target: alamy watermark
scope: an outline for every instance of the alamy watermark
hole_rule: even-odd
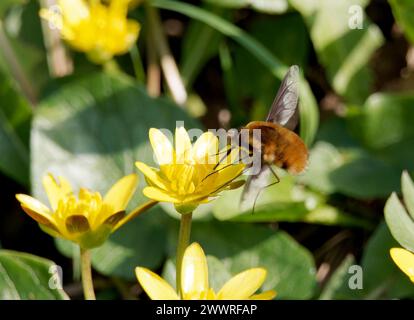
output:
[[[361,266],[359,265],[351,265],[348,269],[348,273],[350,276],[348,280],[348,285],[349,289],[354,290],[362,290],[363,288],[363,270]]]
[[[51,265],[48,271],[51,275],[49,279],[48,284],[49,288],[53,290],[62,290],[63,288],[62,283],[63,285],[63,271],[60,265]]]
[[[348,27],[352,30],[359,29],[363,29],[364,15],[364,13],[363,8],[359,5],[353,5],[349,7],[348,12],[349,16],[348,23]]]

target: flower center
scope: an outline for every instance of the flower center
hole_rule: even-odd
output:
[[[184,164],[170,164],[161,166],[161,173],[165,176],[166,180],[170,182],[170,188],[178,195],[183,196],[197,192],[198,187],[203,183],[210,183],[214,182],[216,178],[214,172],[214,164],[190,164],[186,163]]]
[[[79,215],[86,217],[92,226],[95,220],[103,208],[103,201],[101,195],[97,192],[92,193],[86,189],[81,188],[79,192],[78,199],[72,194],[63,199],[60,199],[56,213],[58,218],[64,221],[70,216]]]

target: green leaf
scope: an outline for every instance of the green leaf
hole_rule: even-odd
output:
[[[406,206],[409,213],[414,220],[414,184],[409,175],[407,171],[404,171],[402,175],[402,191],[404,199],[405,205]]]
[[[27,3],[28,0],[2,0],[0,4],[0,19],[4,17],[4,16],[10,8],[11,7],[17,4],[22,4]]]
[[[361,264],[363,272],[363,290],[351,290],[348,286],[348,279],[347,277],[340,290],[338,290],[333,299],[401,299],[414,297],[414,287],[412,283],[404,273],[395,265],[390,256],[389,250],[394,247],[398,247],[398,243],[394,240],[385,223],[381,223],[369,240],[365,248],[362,259]]]
[[[410,217],[403,206],[395,193],[393,193],[387,201],[384,209],[385,217],[388,226],[391,232],[394,237],[402,246],[411,251],[414,251],[414,221]]]
[[[361,199],[385,197],[391,192],[399,188],[399,180],[400,170],[391,164],[368,154],[362,154],[347,162],[343,165],[329,173],[329,178],[336,191],[349,196]]]
[[[7,72],[15,78],[19,84],[22,90],[31,101],[35,102],[39,94],[49,80],[48,68],[46,51],[43,40],[43,35],[41,27],[40,18],[38,14],[40,8],[39,1],[29,1],[19,5],[13,6],[0,26],[0,33],[5,39],[1,36],[0,65],[0,69]]]
[[[261,191],[254,207],[241,211],[239,206],[242,188],[224,193],[214,202],[213,209],[213,214],[218,220],[241,222],[301,222],[326,225],[336,225],[353,226],[365,228],[372,228],[371,222],[366,220],[342,211],[339,209],[326,204],[326,199],[319,194],[304,190],[295,184],[295,179],[291,176],[287,175],[282,177],[280,182],[270,186],[271,181],[269,181],[269,186]]]
[[[279,58],[286,65],[291,65],[296,64],[302,67],[306,67],[306,61],[310,43],[306,28],[302,18],[297,12],[276,17],[260,17],[260,19],[254,19],[248,26],[247,30],[250,35],[262,43],[274,56]],[[236,91],[239,96],[239,101],[248,101],[253,100],[253,110],[252,119],[265,119],[271,105],[276,94],[280,81],[274,76],[269,68],[253,57],[249,51],[242,47],[234,47],[234,70],[236,82]],[[240,108],[239,102],[234,108]],[[275,38],[275,30],[279,32]],[[256,79],[252,82],[252,74]],[[295,33],[295,37],[288,36]]]
[[[324,287],[322,292],[319,297],[320,300],[331,300],[335,297],[336,299],[341,298],[337,296],[338,292],[342,287],[344,283],[347,283],[350,275],[348,272],[350,267],[355,264],[355,258],[351,255],[345,256],[345,258],[331,276],[328,281]]]
[[[303,15],[310,29],[311,38],[321,64],[326,68],[326,72],[329,80],[336,92],[346,97],[348,101],[361,104],[372,90],[372,76],[367,64],[373,52],[383,44],[383,38],[380,29],[375,25],[370,23],[369,19],[364,15],[363,9],[369,1],[363,0],[339,0],[333,1],[329,0],[313,1],[290,0],[291,5]],[[363,24],[361,29],[354,29],[350,28],[350,22],[359,11],[356,14],[351,8],[359,8]]]
[[[412,18],[412,13],[414,10],[414,3],[409,0],[389,0],[389,5],[390,3],[395,18],[398,24],[401,28],[405,34],[408,40],[412,43],[414,43],[414,22]]]
[[[280,182],[264,189],[260,194],[256,202],[255,213],[259,213],[262,209],[266,210],[266,205],[273,204],[280,205],[280,209],[284,210],[291,205],[301,212],[303,211],[303,204],[297,204],[298,200],[293,198],[292,193],[293,193],[294,181],[291,176],[287,176],[282,177]],[[213,204],[213,213],[216,218],[220,220],[226,220],[233,219],[244,213],[240,211],[240,201],[243,188],[240,188],[235,190],[224,192]],[[246,214],[252,214],[251,209]],[[269,180],[269,185],[272,183]]]
[[[59,284],[58,275],[52,267],[56,265],[52,261],[29,254],[6,250],[0,250],[0,300],[53,300],[69,299],[64,291],[58,288]],[[57,286],[50,287],[49,283]]]
[[[206,254],[214,256],[222,262],[230,273],[234,275],[249,268],[262,267],[267,269],[268,273],[262,289],[266,290],[275,289],[280,299],[306,299],[312,297],[316,285],[314,261],[310,253],[287,234],[282,231],[273,231],[267,228],[248,224],[241,224],[225,222],[193,222],[191,241],[199,242]],[[169,250],[170,256],[174,256],[177,230],[172,230]],[[222,283],[223,279],[216,281]],[[222,276],[218,274],[213,276]]]
[[[340,193],[361,199],[387,197],[392,191],[399,190],[400,185],[399,180],[402,169],[414,169],[414,154],[411,147],[410,140],[405,140],[380,149],[364,148],[361,142],[365,130],[370,127],[371,119],[363,116],[365,108],[349,114],[347,119],[333,118],[322,126],[318,136],[320,140],[310,152],[309,168],[299,180],[312,188],[325,194]],[[381,139],[380,125],[378,125],[377,137],[372,139],[376,140]],[[382,127],[385,136],[389,133]],[[384,124],[388,121],[379,120]]]
[[[177,1],[165,0],[152,0],[150,4],[162,9],[166,9],[180,13],[202,22],[217,30],[227,36],[231,38],[238,43],[253,55],[270,70],[275,77],[279,79],[283,78],[289,67],[283,64],[263,46],[264,45],[235,25],[210,12],[189,4]],[[300,114],[301,126],[300,130],[301,136],[308,145],[312,143],[314,139],[318,125],[319,119],[319,113],[317,103],[308,83],[301,74],[300,91],[301,95]]]
[[[337,208],[327,205],[322,205],[310,211],[303,202],[292,202],[290,203],[278,203],[270,204],[257,208],[254,214],[250,212],[239,215],[231,220],[233,221],[246,222],[303,222],[316,224],[329,225],[360,226],[359,227],[369,228],[371,224],[364,220],[350,215],[343,212]]]
[[[335,193],[336,189],[334,182],[330,178],[330,173],[345,163],[344,155],[332,144],[322,141],[318,141],[314,146],[310,152],[309,165],[307,170],[304,175],[299,177],[299,181],[306,184],[308,186],[325,194]]]
[[[287,11],[289,5],[287,0],[228,0],[203,0],[206,2],[216,5],[234,9],[251,8],[260,12],[271,14],[278,14],[283,13]]]
[[[208,61],[210,59],[218,53],[219,44],[222,39],[222,35],[214,29],[209,26],[198,21],[191,20],[182,43],[182,54],[180,64],[180,71],[187,88],[191,88],[195,79],[203,67]],[[223,10],[218,11],[218,10],[209,9],[220,15]]]
[[[333,148],[349,149],[350,148],[361,148],[360,143],[352,136],[349,123],[348,123],[346,118],[333,116],[322,123],[319,129],[317,139],[327,143],[331,144]]]
[[[177,121],[183,121],[187,128],[198,128],[199,124],[187,116],[180,108],[164,99],[155,99],[148,96],[144,88],[138,86],[129,78],[98,73],[68,81],[56,91],[48,96],[40,105],[33,120],[32,135],[32,189],[35,196],[47,203],[41,183],[42,178],[47,172],[68,177],[76,190],[81,186],[104,193],[122,176],[137,171],[133,163],[138,160],[148,163],[153,163],[152,150],[149,144],[148,132],[151,127],[160,128],[167,128],[173,132]],[[165,229],[170,219],[158,206],[118,230],[100,249],[94,250],[93,265],[100,272],[130,279],[134,278],[133,270],[137,264],[152,268],[159,267],[164,256],[165,238]],[[127,213],[145,200],[141,192],[146,183],[141,175],[139,187],[127,209]]]
[[[406,140],[412,141],[414,138],[414,127],[412,124],[414,121],[414,95],[411,93],[400,93],[396,94],[382,93],[377,93],[370,96],[365,103],[361,111],[355,115],[350,115],[349,120],[354,134],[368,147],[377,150],[394,145],[399,142]]]
[[[28,147],[29,141],[31,110],[26,100],[15,90],[14,85],[11,80],[7,78],[4,74],[0,73],[0,162],[0,170],[9,176],[13,178],[23,185],[28,186],[29,168],[29,149]]]
[[[166,224],[165,214],[159,208],[148,211],[143,217],[133,220],[118,231],[102,246],[94,250],[93,261],[94,267],[103,274],[118,276],[126,279],[135,280],[134,268],[138,265],[154,269],[161,265],[165,252],[164,250],[167,239]]]
[[[389,252],[390,248],[398,246],[398,245],[392,237],[389,231],[386,227],[385,223],[381,223],[373,235],[366,246],[362,260],[362,264],[364,272],[364,291],[367,292],[366,297],[373,299],[377,297],[390,298],[394,298],[414,297],[414,287],[406,275],[401,272],[391,259]]]

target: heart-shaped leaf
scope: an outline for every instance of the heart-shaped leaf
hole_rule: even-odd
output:
[[[59,268],[52,261],[29,254],[25,253],[17,252],[6,250],[0,250],[0,300],[31,300],[38,299],[57,300],[68,299],[68,297],[62,289],[62,275]]]

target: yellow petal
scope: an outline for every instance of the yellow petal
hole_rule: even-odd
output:
[[[270,291],[266,291],[259,294],[254,295],[250,297],[250,300],[271,300],[275,298],[277,294],[276,291],[272,290],[268,290]]]
[[[19,201],[21,205],[23,210],[31,217],[38,222],[42,224],[48,224],[55,225],[54,221],[51,215],[49,208],[36,199],[30,196],[22,194],[17,194],[16,197],[18,201]]]
[[[179,200],[170,195],[170,193],[155,187],[145,187],[143,191],[143,194],[147,197],[154,200],[162,202],[168,202],[177,203],[180,201]]]
[[[409,277],[412,282],[414,282],[414,254],[407,250],[400,248],[392,248],[390,251],[391,256],[394,261],[399,268]]]
[[[234,164],[236,165],[231,165],[218,171],[218,175],[217,179],[214,183],[218,186],[223,186],[231,182],[242,174],[245,167],[243,164]]]
[[[238,300],[248,299],[260,288],[264,281],[267,273],[265,269],[261,268],[252,268],[238,274],[225,283],[221,290],[219,291],[218,296],[219,299]]]
[[[197,297],[201,295],[201,293],[205,292],[209,289],[208,278],[208,270],[207,261],[204,253],[201,247],[198,243],[193,243],[186,249],[183,257],[181,275],[181,283],[183,296],[184,298],[193,296]]]
[[[127,22],[127,26],[125,38],[125,51],[129,50],[131,46],[135,43],[138,37],[141,27],[139,23],[133,20],[128,20]]]
[[[43,224],[38,224],[41,230],[46,233],[53,237],[60,238],[62,238],[63,237],[59,230],[52,226]]]
[[[136,267],[135,271],[137,278],[140,284],[147,294],[152,300],[179,300],[178,296],[174,289],[163,279],[156,274],[149,270],[141,267]]]
[[[159,165],[168,164],[173,162],[173,157],[174,151],[170,141],[168,139],[159,129],[151,128],[149,132],[149,136],[151,144]]]
[[[125,210],[127,205],[135,191],[138,183],[138,176],[135,174],[131,174],[126,176],[125,176],[116,182],[106,194],[104,198],[104,203],[108,204],[112,207],[113,213]]]
[[[49,200],[51,206],[53,211],[57,211],[58,204],[60,199],[64,198],[72,193],[72,188],[70,184],[66,179],[62,177],[58,177],[58,181],[50,174],[43,177],[43,186],[45,190]]]
[[[191,141],[187,132],[184,127],[180,127],[175,129],[175,143],[176,159],[176,163],[179,164],[184,164],[187,159],[191,158],[192,147],[191,142]]]
[[[237,164],[235,165],[230,165],[222,169],[211,172],[204,180],[204,181],[197,186],[196,193],[202,193],[206,194],[214,195],[218,192],[224,187],[228,184],[232,183],[234,180],[242,174],[245,167],[243,164]]]
[[[218,150],[218,139],[213,133],[209,132],[205,132],[200,136],[194,144],[193,149],[193,157],[196,162],[202,164],[214,164],[217,162]]]
[[[70,25],[75,25],[80,23],[84,19],[88,18],[90,13],[89,9],[84,0],[59,0],[58,2],[63,18],[64,16],[65,23],[68,23]]]
[[[117,0],[115,1],[111,1],[109,7],[110,13],[114,15],[122,16],[126,16],[128,10],[128,6],[130,1],[126,0]]]
[[[162,178],[161,178],[156,170],[157,169],[152,168],[141,162],[136,162],[135,164],[138,169],[144,174],[147,179],[149,179],[152,184],[160,188],[165,190],[167,189],[166,184]]]

